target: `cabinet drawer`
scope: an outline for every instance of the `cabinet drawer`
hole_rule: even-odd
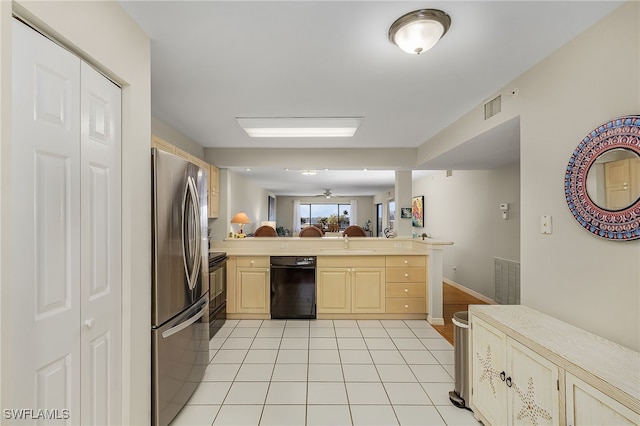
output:
[[[386,283],[386,296],[389,298],[426,298],[426,287],[425,283]]]
[[[262,257],[237,257],[237,266],[240,267],[270,267],[270,257]]]
[[[412,282],[417,283],[426,283],[426,268],[387,267],[386,272],[386,282],[397,282],[402,283],[406,282],[408,283]]]
[[[408,298],[396,298],[392,297],[390,298],[386,298],[386,313],[426,313],[426,298],[422,297]]]
[[[402,266],[407,267],[426,267],[426,256],[413,255],[405,256],[400,255],[398,256],[386,256],[386,267],[400,267]]]
[[[317,267],[344,267],[348,268],[369,267],[385,267],[385,258],[382,256],[317,256]]]

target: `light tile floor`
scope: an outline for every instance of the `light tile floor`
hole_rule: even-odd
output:
[[[456,408],[449,402],[448,392],[453,389],[454,361],[453,347],[424,320],[311,320],[228,320],[221,330],[210,341],[210,362],[203,381],[182,411],[173,421],[172,426],[192,425],[196,426],[227,425],[329,426],[350,425],[362,426],[389,425],[478,425],[470,411]]]

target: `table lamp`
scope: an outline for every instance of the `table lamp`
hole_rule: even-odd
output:
[[[243,228],[244,224],[250,224],[251,222],[247,215],[243,211],[237,212],[231,220],[231,224],[238,224],[239,230],[239,234],[243,234]]]

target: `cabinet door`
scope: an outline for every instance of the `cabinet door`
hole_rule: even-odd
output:
[[[516,425],[559,425],[559,370],[556,365],[514,340],[507,338],[507,357],[508,363],[506,384],[509,389],[509,423]]]
[[[611,210],[626,208],[633,201],[630,186],[630,159],[622,159],[624,160],[613,161],[605,163],[605,178],[606,200],[606,207]]]
[[[472,353],[470,353],[472,368],[472,409],[485,420],[485,424],[498,425],[506,425],[508,416],[507,407],[507,392],[508,388],[502,380],[501,375],[506,375],[506,336],[485,322],[474,317],[472,321]]]
[[[317,288],[317,313],[349,313],[351,310],[351,274],[348,268],[317,268],[317,275],[318,279]]]
[[[352,273],[352,313],[385,313],[385,273],[384,269],[377,269],[354,269]]]
[[[208,206],[210,218],[217,218],[219,214],[219,168],[213,165],[210,165],[209,182],[210,189],[209,196],[209,206]]]
[[[237,289],[236,293],[237,307],[236,312],[241,313],[269,313],[269,288],[268,284],[269,280],[269,274],[268,269],[260,268],[251,268],[237,267],[236,281]]]
[[[566,424],[570,426],[591,425],[636,425],[640,424],[640,414],[636,413],[590,385],[570,374],[566,372]]]

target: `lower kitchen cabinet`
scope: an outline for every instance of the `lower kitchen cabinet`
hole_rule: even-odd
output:
[[[473,325],[472,384],[474,413],[486,424],[499,425],[527,424],[548,425],[560,425],[559,406],[559,370],[557,366],[483,321],[475,318]]]
[[[270,280],[269,257],[264,256],[256,257],[247,257],[239,256],[230,258],[227,264],[228,289],[227,300],[227,313],[269,314],[270,310]]]
[[[632,350],[524,306],[516,305],[470,305],[470,337],[469,358],[471,387],[470,406],[476,417],[486,425],[532,424],[537,425],[640,425],[640,354]]]
[[[337,268],[323,267],[317,269],[317,313],[351,313],[351,273],[349,268]]]
[[[386,313],[395,314],[400,314],[404,313],[411,314],[426,313],[427,301],[427,275],[426,260],[425,256],[386,256]]]
[[[352,268],[352,313],[385,313],[385,268]]]
[[[385,278],[384,257],[378,256],[353,256],[347,257],[335,256],[323,256],[318,258],[317,265],[317,310],[318,314],[329,313],[385,313]]]

